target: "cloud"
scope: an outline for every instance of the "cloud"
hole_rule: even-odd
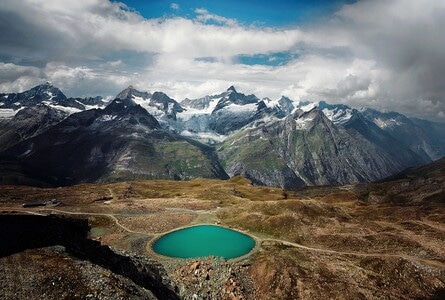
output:
[[[171,3],[170,6],[171,9],[175,10],[179,10],[180,8],[179,4],[175,3]]]
[[[46,80],[58,87],[64,92],[68,91],[67,96],[82,96],[80,97],[101,95],[102,96],[115,96],[122,88],[120,87],[130,85],[135,79],[135,74],[124,74],[120,73],[106,72],[102,69],[98,70],[83,66],[72,67],[65,65],[62,63],[48,63],[43,70],[44,75]]]
[[[203,23],[208,23],[213,24],[211,23],[217,24],[230,26],[234,26],[238,25],[237,21],[234,19],[227,18],[217,15],[209,13],[206,9],[202,8],[195,9],[195,11],[197,15],[196,20]]]
[[[349,38],[349,47],[356,56],[367,57],[376,62],[375,67],[384,71],[387,75],[385,81],[381,83],[381,92],[377,95],[380,99],[379,107],[385,107],[390,103],[396,109],[402,109],[405,113],[423,116],[434,116],[436,112],[426,112],[431,108],[436,108],[437,112],[445,111],[445,71],[445,54],[442,50],[445,46],[445,38],[443,34],[443,28],[445,28],[445,2],[430,0],[418,2],[413,0],[407,1],[398,0],[390,1],[378,0],[376,1],[362,1],[350,6],[346,6],[337,15],[339,19],[336,30],[345,33]],[[372,68],[368,73],[373,72]]]
[[[17,92],[25,90],[32,86],[42,83],[44,77],[40,69],[36,67],[15,65],[11,63],[0,63],[0,92]]]
[[[349,104],[356,107],[371,106],[378,109],[395,110],[413,116],[445,121],[445,51],[445,38],[442,32],[445,27],[445,2],[432,0],[363,0],[343,7],[332,16],[317,23],[289,28],[271,28],[255,25],[245,26],[236,20],[212,13],[204,8],[197,8],[193,19],[182,17],[166,17],[159,19],[145,19],[139,14],[120,3],[106,0],[63,1],[53,0],[3,0],[0,9],[0,92],[23,90],[47,80],[59,86],[70,96],[91,95],[113,95],[130,84],[142,90],[163,90],[178,100],[219,92],[234,83],[244,93],[254,93],[261,97],[275,98],[286,95],[296,100],[325,100],[329,102]],[[245,65],[240,57],[265,58],[263,64]],[[276,53],[287,53],[281,64],[266,63],[266,58],[273,58]],[[180,6],[171,2],[170,9],[177,10]]]
[[[52,62],[42,68],[0,63],[0,92],[20,92],[42,83],[48,81],[58,87],[68,96],[79,97],[100,95],[105,96],[115,96],[122,88],[122,86],[127,86],[137,79],[137,75],[133,74],[118,73],[106,71],[106,68],[113,68],[121,62],[111,62],[111,64],[106,64],[97,69],[93,69],[85,66],[70,67],[62,63]]]
[[[24,56],[31,61],[60,60],[58,61],[92,60],[111,51],[123,50],[193,57],[215,56],[224,57],[242,54],[255,54],[273,51],[283,51],[295,44],[302,37],[297,29],[283,31],[257,28],[248,28],[237,26],[235,21],[211,14],[202,9],[197,10],[198,14],[196,20],[181,18],[143,20],[141,16],[125,9],[120,5],[113,2],[88,0],[82,1],[82,5],[70,3],[75,1],[65,1],[67,5],[62,5],[57,1],[21,0],[28,5],[15,5],[16,1],[6,0],[8,9],[3,11],[3,15],[11,15],[10,19],[0,19],[0,28],[4,34],[2,38],[4,52],[2,56],[11,59],[17,50],[24,54],[13,58],[17,60]],[[16,30],[11,30],[11,23],[15,25]],[[214,23],[225,25],[217,27]],[[212,20],[214,24],[207,24]]]

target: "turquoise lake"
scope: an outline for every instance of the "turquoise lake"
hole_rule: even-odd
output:
[[[158,239],[152,246],[153,250],[157,253],[166,256],[180,258],[192,258],[210,256],[222,257],[226,259],[235,258],[246,254],[254,248],[255,244],[254,239],[247,235],[233,230],[218,226],[208,225],[200,225],[178,230],[167,234]]]

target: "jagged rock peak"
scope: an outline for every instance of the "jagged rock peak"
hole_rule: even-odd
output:
[[[45,82],[44,84],[41,84],[34,87],[30,90],[40,91],[38,92],[49,91],[53,91],[51,90],[57,91],[61,93],[60,89],[56,87],[49,82]]]
[[[60,89],[52,85],[48,82],[38,85],[34,87],[29,90],[19,93],[15,93],[7,94],[5,102],[5,108],[14,106],[19,107],[35,105],[43,101],[50,101],[60,103],[65,103],[67,100],[66,96],[62,93]]]
[[[137,90],[131,85],[128,86],[128,87],[119,93],[116,97],[116,98],[123,99],[131,99],[132,97],[133,96],[138,97],[142,97],[143,99],[147,99],[151,97],[151,94],[147,92],[141,92]]]
[[[151,100],[155,106],[157,106],[163,110],[168,116],[170,118],[176,119],[176,113],[184,111],[184,110],[179,103],[175,100],[171,98],[166,94],[162,92],[154,92],[152,95]],[[154,103],[158,103],[162,106],[160,107]]]
[[[126,98],[117,98],[112,101],[105,107],[104,111],[109,114],[112,114],[120,112],[130,107],[136,106],[137,104],[130,98],[124,97]]]
[[[54,87],[49,81],[46,82],[35,87],[40,87],[42,88],[47,87],[49,88]]]
[[[152,96],[152,99],[157,101],[161,101],[174,100],[172,99],[166,94],[162,92],[157,92],[159,91],[155,92],[154,92]]]
[[[134,89],[132,85],[130,85],[125,89],[123,90],[115,97],[121,99],[125,99],[130,96],[131,96],[132,92]]]
[[[292,100],[291,101],[288,97],[282,96],[278,101],[278,103],[283,111],[287,113],[287,114],[291,113],[294,109],[295,107]]]
[[[232,84],[227,90],[227,91],[231,91],[237,93],[236,89],[235,88]]]
[[[32,88],[31,87],[31,91],[33,89],[45,89],[54,88],[54,87],[51,83],[47,81],[47,82],[37,85]]]

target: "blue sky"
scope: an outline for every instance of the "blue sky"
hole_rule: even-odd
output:
[[[128,0],[121,1],[122,2],[133,8],[146,18],[158,18],[176,16],[192,18],[196,16],[195,10],[199,8],[203,8],[214,14],[237,20],[240,24],[249,25],[253,24],[274,27],[292,26],[315,22],[321,18],[331,15],[343,5],[355,2],[357,0],[259,0],[179,0],[175,1],[155,0],[148,1]]]
[[[148,92],[162,91],[178,101],[219,93],[233,84],[239,92],[277,99],[284,95],[296,101],[314,101],[325,100],[329,103],[342,103],[356,108],[369,107],[381,110],[393,110],[412,116],[445,122],[445,34],[445,1],[431,0],[308,0],[301,1],[229,0],[151,0],[144,1],[124,0],[125,6],[120,2],[107,0],[0,0],[0,92],[19,92],[48,81],[57,86],[68,96],[78,97],[99,95],[113,97],[129,85]]]

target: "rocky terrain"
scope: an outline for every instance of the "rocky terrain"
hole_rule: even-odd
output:
[[[25,215],[0,215],[0,237],[4,244],[0,252],[0,257],[5,257],[1,273],[4,290],[3,295],[9,298],[21,298],[27,296],[30,286],[37,286],[43,298],[47,292],[49,298],[98,298],[105,299],[110,296],[114,298],[113,292],[117,292],[123,298],[134,293],[138,296],[147,299],[163,298],[168,299],[177,299],[174,287],[161,265],[143,256],[119,254],[96,241],[87,238],[90,227],[86,219],[76,219],[53,216]],[[41,276],[30,276],[30,282],[17,285],[14,279],[14,274],[19,275],[19,279],[25,277],[33,271]],[[44,261],[43,265],[41,259],[28,265],[29,261],[40,257]],[[89,272],[102,274],[97,280]],[[69,276],[63,275],[64,268],[69,272]],[[19,269],[10,263],[18,262]],[[40,248],[40,250],[30,251],[26,249]],[[98,290],[102,284],[106,291]],[[88,277],[93,278],[92,282],[87,283]],[[70,279],[78,282],[75,284],[69,283]],[[76,272],[76,268],[80,268],[81,272]],[[54,271],[59,266],[60,270]]]
[[[295,191],[255,186],[246,178],[236,177],[225,181],[205,179],[185,181],[137,181],[108,184],[87,184],[58,188],[40,188],[21,186],[0,186],[0,212],[9,217],[15,214],[57,215],[88,221],[90,243],[109,253],[134,264],[141,270],[157,270],[166,276],[162,281],[181,299],[442,299],[445,295],[445,192],[444,159],[427,166],[409,170],[379,183],[341,186],[309,187]],[[36,249],[3,254],[0,263],[1,288],[11,300],[17,295],[33,295],[36,299],[44,297],[51,298],[67,295],[73,298],[118,299],[160,297],[152,289],[145,287],[131,274],[119,272],[103,261],[87,255],[80,255],[82,247],[72,250],[63,239],[55,244],[45,244]],[[187,260],[169,258],[158,255],[151,250],[150,242],[165,232],[188,225],[214,223],[240,230],[254,236],[258,246],[244,259],[226,261],[216,258],[191,259]],[[39,207],[23,208],[22,203],[34,202],[57,198],[63,204],[56,207]],[[16,235],[7,235],[2,239],[15,241]],[[42,227],[42,232],[53,232]]]
[[[0,289],[2,293],[2,299],[121,299],[158,299],[149,291],[139,286],[124,276],[115,274],[104,268],[84,260],[77,259],[69,255],[62,246],[54,246],[24,251],[9,256],[0,258]]]

